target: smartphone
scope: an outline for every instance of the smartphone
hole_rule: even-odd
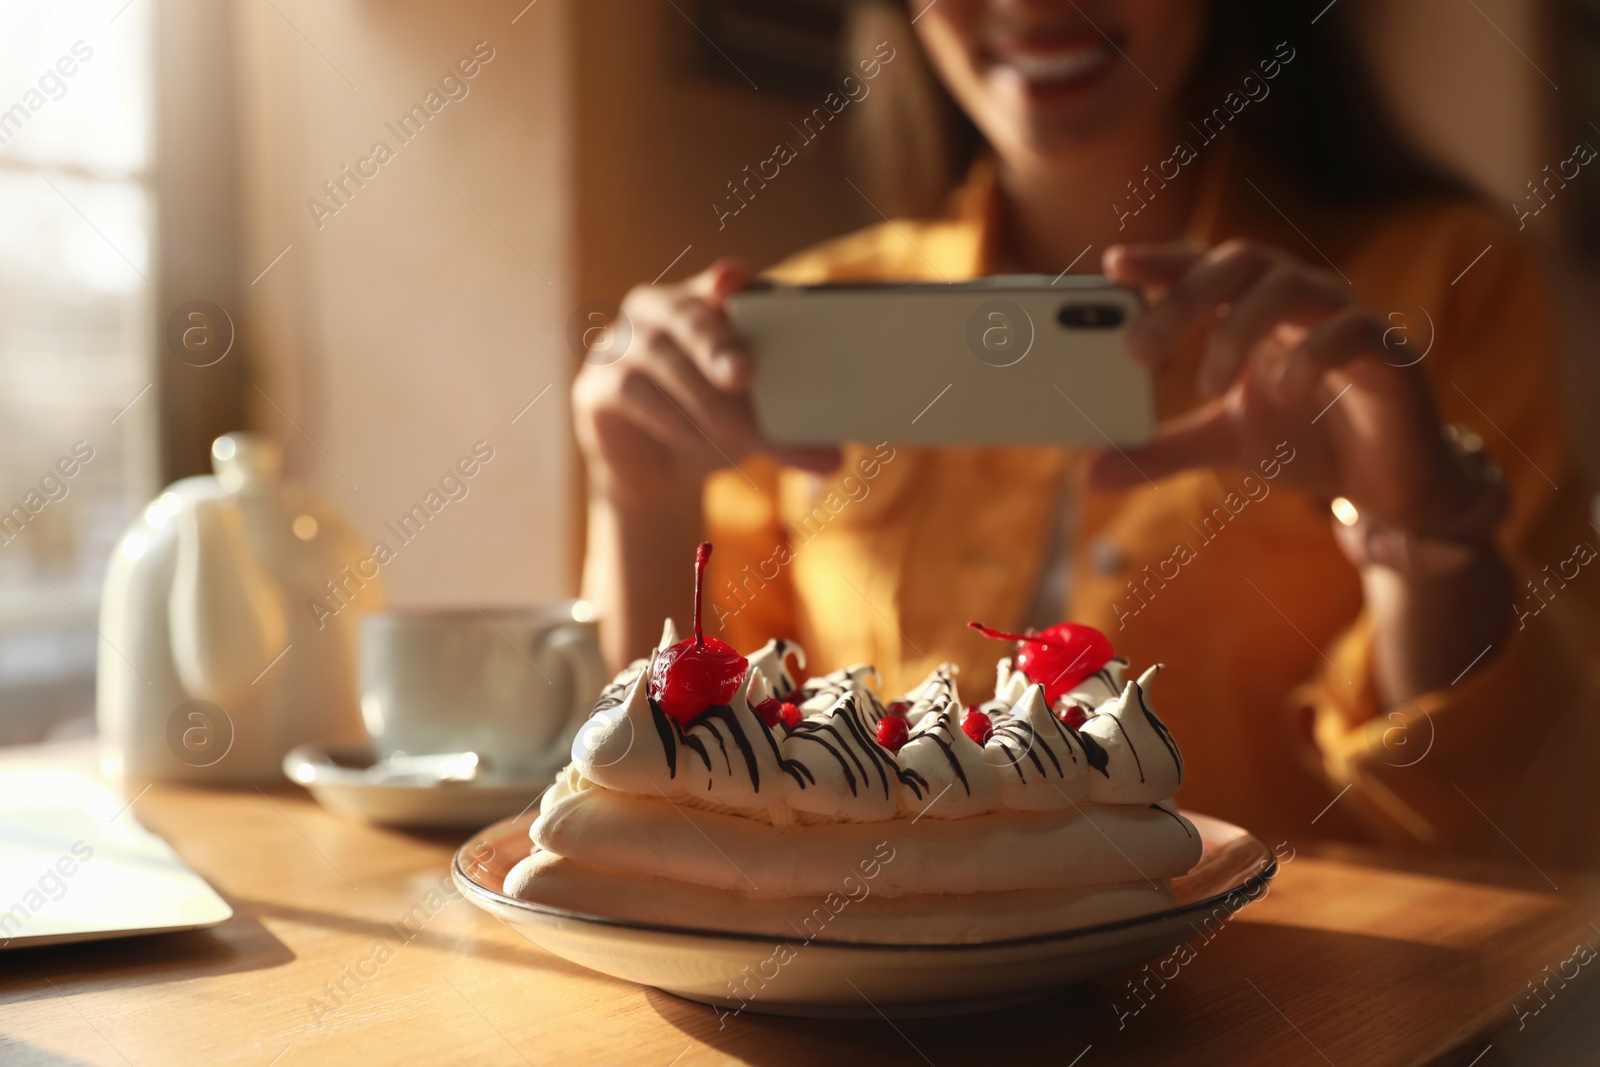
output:
[[[883,441],[928,445],[1135,445],[1149,440],[1156,426],[1150,373],[1126,356],[1125,334],[1142,310],[1139,295],[1097,276],[1024,276],[995,276],[958,283],[833,283],[809,286],[763,285],[732,296],[725,306],[732,324],[749,345],[757,365],[751,397],[760,426],[772,440],[793,445]]]

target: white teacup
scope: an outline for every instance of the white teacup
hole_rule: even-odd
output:
[[[487,611],[397,611],[368,614],[361,619],[360,670],[362,716],[378,756],[476,751],[494,772],[522,776],[549,775],[567,762],[571,743],[607,678],[588,604],[580,601],[527,609]]]

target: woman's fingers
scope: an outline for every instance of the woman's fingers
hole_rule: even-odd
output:
[[[668,335],[695,365],[701,375],[719,388],[732,391],[745,388],[750,374],[749,360],[722,311],[707,299],[679,287],[647,289],[631,296],[628,311],[637,331],[647,334],[656,333]]]
[[[1202,395],[1216,396],[1228,390],[1254,349],[1286,326],[1310,327],[1349,304],[1349,296],[1343,289],[1300,264],[1283,261],[1259,274],[1253,285],[1236,300],[1210,333],[1199,370],[1197,385]]]
[[[725,390],[738,391],[747,388],[753,369],[749,355],[724,313],[723,305],[727,297],[748,284],[748,273],[736,260],[722,260],[681,285],[636,287],[624,301],[624,308],[638,332],[666,331],[709,381]]]
[[[830,446],[770,446],[770,453],[777,462],[783,465],[799,468],[820,474],[830,473],[838,469],[842,462],[842,453],[839,448]]]
[[[700,295],[712,301],[719,309],[727,298],[748,286],[751,276],[749,270],[741,260],[731,257],[725,257],[716,261],[704,271],[690,279],[688,284]]]
[[[1217,247],[1192,262],[1188,269],[1171,282],[1164,295],[1153,304],[1145,315],[1128,333],[1129,351],[1136,360],[1151,366],[1161,366],[1175,355],[1184,339],[1198,326],[1215,322],[1218,311],[1243,295],[1273,264],[1267,253],[1245,242],[1231,241]]]
[[[723,309],[727,298],[747,287],[752,276],[740,260],[724,257],[690,281],[690,288],[712,314],[701,318],[698,325],[710,347],[708,376],[723,388],[733,390],[747,389],[753,374],[753,362],[742,340],[733,329]]]
[[[1236,459],[1237,441],[1233,418],[1224,401],[1217,400],[1161,427],[1152,441],[1138,448],[1102,450],[1090,462],[1088,475],[1091,486],[1101,489],[1124,489],[1147,483],[1181,470],[1228,465]]]
[[[1381,349],[1382,326],[1359,306],[1350,305],[1328,317],[1308,333],[1302,342],[1291,351],[1276,372],[1268,377],[1267,386],[1276,401],[1285,406],[1305,403],[1327,372],[1366,357],[1374,357]]]
[[[685,353],[672,335],[662,332],[654,335],[648,343],[647,359],[642,366],[643,371],[651,375],[690,421],[721,448],[741,453],[756,443],[758,434],[747,396],[723,391],[708,381],[698,365]]]
[[[1163,288],[1170,285],[1185,273],[1204,254],[1202,249],[1186,243],[1115,245],[1108,247],[1102,257],[1102,270],[1116,284],[1137,288]]]
[[[635,426],[676,453],[703,456],[711,465],[733,464],[765,445],[745,397],[721,393],[708,384],[670,338],[662,336],[652,345],[652,360],[631,368],[621,384],[619,410]],[[781,464],[825,474],[839,468],[841,452],[835,447],[767,446],[766,450]]]
[[[711,444],[690,416],[673,400],[652,375],[642,368],[634,368],[625,373],[619,385],[612,407],[631,423],[675,453],[697,455],[711,451]]]

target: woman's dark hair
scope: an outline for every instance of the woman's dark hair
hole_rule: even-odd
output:
[[[1283,176],[1314,197],[1332,203],[1362,204],[1456,191],[1458,184],[1421,158],[1398,132],[1393,116],[1379,96],[1348,12],[1319,0],[1301,3],[1278,0],[1213,0],[1206,46],[1185,94],[1185,104],[1200,113],[1215,106],[1249,74],[1259,75],[1258,62],[1271,56],[1283,41],[1294,50],[1294,59],[1270,85],[1274,103],[1246,107],[1235,122],[1254,154],[1276,165]]]
[[[1402,137],[1387,106],[1380,99],[1345,5],[1328,6],[1325,0],[1212,0],[1206,41],[1197,66],[1182,95],[1179,116],[1200,123],[1232,93],[1242,96],[1241,84],[1247,75],[1261,79],[1260,62],[1272,59],[1283,42],[1293,49],[1293,58],[1270,83],[1270,103],[1249,104],[1230,122],[1253,156],[1276,168],[1283,178],[1313,198],[1329,204],[1363,205],[1463,192],[1461,184],[1423,159]],[[952,141],[962,171],[986,143],[975,125],[952,103],[955,126]]]

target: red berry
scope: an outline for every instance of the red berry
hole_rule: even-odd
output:
[[[994,732],[990,716],[973,706],[970,706],[962,721],[962,730],[976,743],[980,745],[986,744]]]
[[[798,726],[802,720],[803,716],[798,706],[791,702],[782,702],[780,710],[780,717],[782,722],[792,729]]]
[[[694,638],[682,640],[658,654],[649,687],[650,695],[667,715],[685,726],[708,707],[729,703],[743,680],[749,662],[724,641],[703,636],[701,608],[704,569],[711,553],[711,544],[707,541],[698,547],[695,565]]]
[[[769,728],[776,726],[780,720],[782,707],[778,699],[768,698],[755,705],[753,709]]]
[[[887,706],[886,711],[889,715],[902,717],[906,716],[911,707],[910,703],[904,700],[893,700]]]
[[[1089,711],[1080,705],[1074,705],[1057,714],[1059,718],[1067,725],[1075,730],[1082,729],[1089,717]]]
[[[1099,671],[1116,654],[1106,635],[1091,627],[1073,623],[1059,623],[1033,635],[1010,634],[970,621],[968,626],[991,638],[1015,640],[1022,644],[1016,654],[1016,669],[1030,681],[1045,686],[1046,703],[1051,705],[1085,679]]]
[[[877,738],[881,746],[896,754],[908,740],[909,726],[905,717],[890,715],[879,720],[877,727]]]

